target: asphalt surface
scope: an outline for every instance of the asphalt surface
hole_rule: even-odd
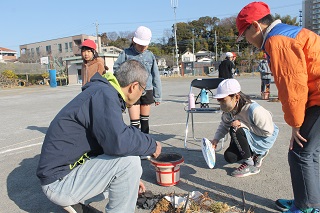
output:
[[[168,193],[185,194],[192,191],[208,192],[210,197],[218,201],[228,202],[229,206],[235,206],[242,209],[242,196],[244,191],[246,204],[245,209],[254,206],[256,213],[271,212],[279,212],[275,209],[274,201],[279,198],[293,198],[287,158],[287,153],[291,131],[284,121],[280,102],[270,102],[260,99],[260,80],[258,76],[248,75],[238,77],[243,92],[249,95],[260,104],[272,112],[274,120],[280,131],[277,141],[264,161],[259,174],[243,178],[234,178],[229,175],[239,164],[227,164],[223,157],[223,152],[228,145],[228,141],[225,145],[223,150],[216,154],[217,161],[214,169],[209,169],[206,164],[201,152],[195,151],[187,151],[184,147],[184,141],[186,122],[186,114],[185,110],[191,77],[170,77],[162,78],[163,90],[163,102],[157,107],[153,106],[150,118],[150,134],[163,145],[163,153],[172,152],[179,152],[183,157],[185,162],[181,166],[180,177],[180,183],[175,186],[165,187],[157,184],[155,170],[148,160],[143,160],[142,164],[144,171],[142,178],[147,188],[155,194],[164,194]],[[48,201],[42,192],[35,173],[43,140],[47,129],[51,121],[61,108],[80,92],[80,85],[51,88],[47,86],[40,86],[9,89],[0,89],[0,116],[1,120],[0,127],[0,163],[1,167],[0,178],[0,212],[12,213],[27,212],[37,212],[41,213],[54,212],[64,212],[60,207]],[[196,137],[203,137],[212,138],[220,118],[219,114],[201,114],[195,115]],[[91,204],[103,212],[106,201]],[[277,91],[274,84],[271,84],[271,96],[277,96]],[[194,148],[199,147],[199,143],[192,141],[189,128],[189,140]],[[150,212],[150,210],[137,209],[137,213]],[[128,112],[124,116],[125,123],[129,123]]]

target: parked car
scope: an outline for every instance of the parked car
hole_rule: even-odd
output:
[[[165,70],[159,70],[160,75],[166,76],[165,77],[173,75],[172,74],[172,70],[168,70],[164,69]]]

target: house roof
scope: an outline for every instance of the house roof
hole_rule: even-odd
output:
[[[0,51],[7,52],[17,53],[17,51],[8,49],[3,47],[0,47]]]

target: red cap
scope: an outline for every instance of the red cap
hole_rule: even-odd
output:
[[[81,47],[84,47],[85,46],[93,49],[96,50],[96,45],[94,41],[89,39],[88,39],[84,41],[83,40]]]
[[[238,35],[237,41],[239,41],[239,39],[247,28],[255,21],[257,21],[269,14],[270,14],[270,9],[268,5],[266,3],[262,2],[252,2],[244,7],[239,13],[236,20],[236,25],[239,32],[239,37]]]

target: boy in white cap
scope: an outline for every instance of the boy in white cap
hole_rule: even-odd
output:
[[[155,103],[155,107],[161,103],[162,91],[161,81],[156,59],[153,53],[148,50],[148,46],[151,40],[152,34],[150,29],[144,26],[139,26],[136,30],[133,37],[131,46],[120,53],[120,54],[114,65],[113,69],[115,73],[118,71],[120,64],[129,59],[134,59],[140,61],[145,67],[149,75],[146,87],[144,88],[145,92],[141,98],[130,108],[128,110],[129,112],[131,125],[139,129],[141,123],[141,131],[148,134],[149,132],[149,119],[151,108],[151,104]]]
[[[234,163],[242,160],[241,164],[236,170],[231,173],[231,176],[236,177],[243,177],[256,174],[260,172],[260,168],[264,159],[273,145],[277,137],[279,131],[278,127],[274,124],[271,113],[257,103],[250,100],[250,98],[241,92],[241,87],[239,83],[236,79],[224,79],[219,85],[217,89],[217,93],[214,97],[220,102],[220,107],[223,112],[220,123],[212,141],[213,146],[216,148],[219,140],[229,133],[231,137],[230,145],[225,152],[224,155],[225,160],[229,163]]]
[[[307,29],[281,23],[281,20],[274,20],[270,12],[269,6],[263,2],[252,2],[244,7],[239,13],[236,20],[236,24],[239,32],[239,39],[244,38],[255,47],[260,48],[266,53],[269,63],[271,71],[274,77],[274,81],[278,89],[278,95],[281,102],[285,121],[292,128],[288,156],[294,197],[294,201],[280,199],[276,201],[277,206],[288,212],[300,213],[319,212],[320,206],[320,185],[319,170],[320,138],[320,71],[319,67],[320,63],[320,36]]]

